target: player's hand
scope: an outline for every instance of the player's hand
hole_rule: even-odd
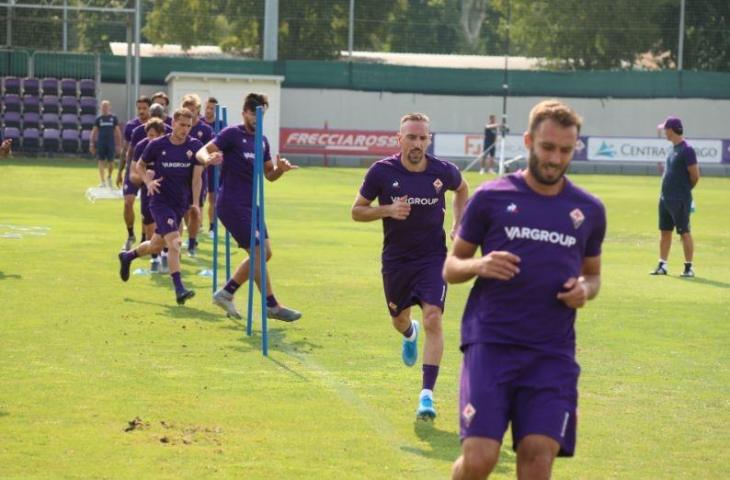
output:
[[[276,168],[280,170],[284,173],[290,170],[299,168],[298,166],[290,163],[287,159],[282,157],[279,155],[277,155],[277,164],[276,162],[277,167]]]
[[[493,251],[477,260],[475,274],[480,277],[485,278],[489,278],[506,281],[510,280],[520,273],[519,265],[521,258],[507,251]]]
[[[148,195],[152,196],[153,195],[159,193],[160,186],[163,180],[163,177],[160,177],[160,178],[152,180],[148,182],[146,182],[147,189],[148,191]]]
[[[89,151],[91,155],[96,155],[96,147],[92,144],[90,144],[89,147]]]
[[[394,219],[399,220],[404,220],[408,217],[410,213],[411,207],[407,202],[407,196],[403,196],[398,198],[391,204],[389,209],[388,216]]]
[[[574,277],[570,277],[563,285],[563,291],[557,294],[557,298],[570,308],[576,309],[584,306],[588,300],[588,288],[584,281]]]
[[[144,179],[138,174],[133,170],[129,175],[129,180],[135,185],[139,187],[140,186],[144,183]]]
[[[115,152],[116,156],[120,156],[121,154],[121,148],[117,147],[115,150]]]
[[[219,151],[217,151],[210,154],[206,166],[213,166],[221,164],[223,161],[223,153]]]
[[[123,179],[121,173],[121,171],[120,170],[116,177],[116,184],[117,188],[121,188],[121,187],[123,183]]]
[[[458,231],[458,227],[457,225],[453,225],[450,231],[449,236],[452,241],[454,240]]]

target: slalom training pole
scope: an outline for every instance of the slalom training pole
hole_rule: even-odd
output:
[[[212,290],[214,294],[217,290],[218,268],[218,224],[217,213],[214,206],[215,215],[213,221],[213,234],[212,277],[213,275],[212,284]],[[220,106],[216,104],[215,109],[214,131],[217,136],[221,129],[220,118]],[[220,167],[216,165],[213,168],[213,184],[216,195],[218,190],[219,182],[219,173]]]
[[[263,132],[263,117],[264,107],[259,105],[256,109],[255,159],[255,162],[258,166],[258,177],[254,178],[259,180],[259,186],[258,190],[260,211],[258,215],[258,229],[261,248],[259,258],[260,267],[262,331],[262,352],[264,356],[268,356],[268,338],[267,305],[266,301],[267,295],[267,289],[265,243],[265,213],[264,190],[264,176],[263,155],[264,151]]]
[[[226,281],[227,283],[231,277],[231,259],[230,236],[230,232],[226,229],[225,240],[225,259]],[[227,118],[227,107],[223,106],[222,109],[222,129],[228,127]]]
[[[253,168],[252,191],[251,214],[251,224],[249,248],[249,288],[246,331],[248,336],[252,336],[253,306],[256,260],[257,219],[258,181],[258,163],[254,157]],[[257,136],[261,127],[259,123],[256,127]],[[256,143],[255,148],[258,148],[258,143]]]

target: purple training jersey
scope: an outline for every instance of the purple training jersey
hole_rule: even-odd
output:
[[[427,155],[427,168],[422,172],[410,172],[401,164],[401,155],[398,154],[378,161],[371,166],[366,175],[360,190],[360,195],[371,202],[377,197],[380,205],[392,204],[395,199],[406,196],[411,208],[409,216],[404,220],[397,220],[389,217],[383,218],[384,239],[382,257],[384,267],[388,264],[425,259],[436,257],[443,260],[446,254],[445,233],[443,227],[446,209],[445,198],[445,190],[455,190],[462,184],[462,177],[457,167],[452,163]]]
[[[188,136],[181,145],[176,145],[171,142],[170,135],[165,135],[150,142],[142,154],[141,158],[148,170],[153,170],[155,179],[162,178],[159,192],[151,197],[150,207],[154,207],[157,203],[161,203],[176,209],[187,209],[191,204],[193,169],[198,163],[195,154],[202,146],[201,142]]]
[[[142,121],[137,117],[128,121],[125,125],[123,134],[124,136],[124,140],[128,143],[130,143],[133,130],[138,126],[142,125]]]
[[[221,169],[219,189],[217,199],[217,208],[237,208],[244,207],[251,208],[252,196],[253,174],[255,151],[255,135],[247,131],[243,124],[224,128],[212,141],[223,154],[223,161]],[[271,161],[269,142],[264,135],[264,162]]]
[[[131,134],[130,140],[130,144],[134,149],[138,143],[148,136],[145,130],[145,124],[141,124],[134,129]],[[166,134],[172,133],[172,129],[166,123],[164,129]]]
[[[547,196],[536,193],[527,184],[522,173],[518,172],[480,186],[468,202],[460,226],[459,237],[468,242],[480,246],[483,255],[493,251],[507,251],[520,257],[520,273],[509,281],[481,278],[477,278],[469,296],[462,319],[462,348],[476,343],[515,345],[573,358],[575,345],[574,321],[577,313],[555,297],[570,277],[580,277],[584,258],[599,256],[606,228],[605,208],[600,200],[566,180],[563,190],[556,196]]]

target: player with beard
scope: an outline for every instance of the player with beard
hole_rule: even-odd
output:
[[[445,233],[443,227],[446,209],[445,191],[454,190],[452,238],[459,223],[463,209],[468,197],[468,187],[456,166],[426,153],[431,137],[428,116],[418,113],[402,116],[398,138],[401,152],[374,163],[368,171],[352,208],[352,219],[362,222],[383,220],[384,239],[382,257],[382,271],[386,305],[394,328],[403,336],[402,359],[407,366],[415,365],[418,355],[417,339],[420,327],[417,321],[411,319],[411,305],[421,306],[426,336],[423,349],[422,388],[416,413],[418,419],[433,419],[436,415],[433,398],[433,393],[444,348],[442,321],[447,286],[440,275],[447,252]],[[370,205],[377,197],[379,206]]]
[[[245,97],[242,114],[244,123],[227,127],[196,153],[201,162],[211,163],[211,157],[217,160],[211,164],[218,164],[222,158],[221,176],[216,207],[218,218],[241,248],[248,252],[251,248],[250,241],[251,226],[253,174],[255,152],[256,110],[258,106],[268,108],[268,98],[265,94],[251,93]],[[238,267],[226,285],[214,293],[212,302],[224,310],[229,317],[242,318],[234,304],[234,293],[249,279],[249,258],[246,258]],[[274,294],[271,282],[271,276],[266,272],[266,291],[267,317],[288,322],[296,321],[303,316],[300,312],[280,304]],[[283,174],[297,167],[284,158],[278,157],[275,165],[272,161],[268,140],[263,135],[263,144],[264,175],[269,182],[277,181]],[[257,232],[254,247],[258,246],[255,259],[261,259],[261,239],[264,239],[266,262],[271,258],[271,247],[266,225],[263,232]],[[260,283],[259,269],[255,268],[255,283]]]
[[[462,453],[453,468],[453,479],[485,479],[497,463],[502,439],[509,422],[512,430],[513,448],[517,453],[517,478],[549,478],[555,456],[573,456],[576,442],[577,382],[580,370],[575,357],[575,311],[597,296],[600,286],[601,247],[606,227],[605,209],[600,200],[574,185],[565,176],[574,152],[581,124],[581,118],[569,107],[556,100],[546,100],[532,108],[524,141],[529,153],[528,169],[481,185],[468,203],[452,251],[445,262],[444,277],[449,283],[462,283],[476,277],[462,317],[461,348],[464,354],[460,398]],[[473,258],[479,247],[483,256]]]

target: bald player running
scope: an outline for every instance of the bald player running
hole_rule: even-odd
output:
[[[218,164],[222,158],[221,179],[216,208],[218,218],[241,248],[249,252],[250,248],[253,172],[255,152],[256,110],[258,106],[268,107],[268,97],[263,94],[251,93],[245,98],[242,115],[244,124],[227,127],[202,149],[196,153],[201,162],[208,164]],[[233,303],[234,293],[249,279],[249,258],[246,258],[238,267],[227,284],[213,294],[213,303],[222,308],[229,317],[242,318]],[[303,314],[279,303],[274,294],[270,274],[266,273],[266,291],[267,317],[288,322],[297,321]],[[268,141],[264,135],[264,175],[269,182],[277,181],[283,174],[297,167],[284,158],[278,157],[275,166],[272,161]],[[271,247],[266,227],[263,232],[257,232],[255,243],[258,247],[255,258],[260,259],[261,251],[260,239],[264,238],[266,261],[271,258]],[[259,269],[255,267],[255,280],[258,286],[260,280]]]
[[[416,412],[417,419],[432,419],[436,417],[433,395],[444,347],[442,321],[446,292],[446,287],[441,274],[447,251],[443,226],[446,212],[445,191],[450,190],[455,192],[452,206],[454,221],[451,232],[452,239],[468,197],[468,186],[455,165],[426,153],[431,137],[428,117],[420,112],[402,116],[398,138],[401,152],[376,162],[369,169],[352,208],[352,217],[355,221],[368,222],[382,219],[384,234],[382,258],[382,272],[386,303],[394,328],[403,335],[402,360],[408,366],[415,365],[418,355],[419,322],[411,319],[411,305],[421,306],[426,337],[423,348],[422,387]],[[370,205],[377,197],[379,206]]]
[[[179,230],[183,216],[189,208],[198,208],[193,199],[198,198],[202,184],[202,170],[209,163],[198,161],[194,153],[202,148],[202,144],[188,135],[191,128],[193,115],[187,110],[180,108],[173,114],[173,132],[150,142],[140,157],[140,166],[145,169],[145,183],[151,196],[150,209],[155,221],[156,230],[151,240],[142,243],[134,250],[119,253],[121,279],[126,282],[129,278],[130,265],[135,258],[160,251],[165,244],[169,250],[170,273],[175,291],[177,304],[182,305],[195,295],[195,291],[186,289],[182,282],[180,268],[180,248],[181,244]],[[213,164],[221,159],[214,157],[208,161]]]
[[[452,479],[486,479],[497,463],[503,437],[509,423],[512,429],[512,447],[517,453],[517,474],[519,479],[549,479],[555,456],[573,456],[576,443],[577,385],[580,368],[575,359],[575,311],[597,296],[600,286],[601,247],[606,227],[605,209],[600,200],[571,183],[565,176],[574,152],[582,120],[569,106],[555,100],[538,103],[531,111],[524,143],[529,153],[527,169],[481,185],[468,202],[452,251],[445,262],[444,277],[449,283],[462,283],[476,277],[463,314],[461,332],[461,348],[464,354],[460,396],[462,454],[455,462]],[[473,258],[478,248],[482,255]]]

